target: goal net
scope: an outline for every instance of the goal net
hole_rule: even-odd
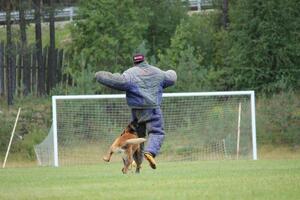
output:
[[[204,160],[229,159],[257,159],[256,144],[254,91],[241,91],[239,92],[218,92],[196,93],[164,93],[162,107],[165,124],[165,130],[166,136],[160,154],[156,159],[163,161]],[[130,110],[126,104],[125,95],[78,95],[74,96],[52,96],[53,116],[53,126],[50,131],[49,134],[41,144],[35,146],[35,151],[40,165],[65,166],[69,165],[90,164],[102,162],[102,158],[115,138],[120,135],[122,131],[130,121],[131,117]],[[113,156],[114,160],[121,161],[117,156]]]

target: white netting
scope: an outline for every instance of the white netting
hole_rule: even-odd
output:
[[[53,127],[51,126],[50,130],[47,136],[43,141],[43,142],[35,146],[34,147],[34,148],[36,155],[37,160],[39,165],[44,166],[53,166],[54,164],[54,150],[53,131]]]
[[[237,151],[237,137],[239,110],[239,104],[241,104],[240,142],[239,158],[246,159],[252,158],[251,106],[250,101],[250,95],[227,95],[225,96],[184,96],[164,97],[162,108],[164,116],[166,137],[158,159],[161,161],[188,160],[229,159],[235,158]],[[100,94],[99,98],[85,99],[56,99],[57,125],[58,148],[59,166],[67,165],[97,163],[102,162],[102,158],[114,139],[119,135],[125,126],[129,123],[131,118],[129,109],[124,98],[108,98],[102,99]],[[49,135],[42,144],[40,144],[36,150],[41,165],[54,164],[47,159],[53,158],[53,154],[49,153],[53,147],[53,137],[51,131]]]

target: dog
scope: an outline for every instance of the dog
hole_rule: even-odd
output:
[[[124,164],[124,166],[122,169],[123,174],[126,174],[130,168],[131,164],[135,162],[136,168],[136,173],[139,173],[140,171],[141,166],[142,162],[142,157],[141,159],[142,153],[141,146],[139,146],[147,140],[144,138],[140,138],[138,137],[137,128],[137,124],[133,122],[132,122],[128,124],[128,125],[124,130],[120,136],[116,138],[110,147],[107,153],[103,158],[104,162],[109,162],[113,153],[115,153],[119,152],[123,153],[122,159]]]

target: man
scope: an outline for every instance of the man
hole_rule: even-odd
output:
[[[151,168],[156,169],[155,155],[157,157],[164,139],[164,125],[163,118],[160,106],[162,101],[162,94],[164,88],[174,85],[177,79],[176,71],[171,70],[163,71],[156,67],[152,66],[147,63],[143,54],[137,54],[133,56],[134,66],[127,70],[122,74],[117,73],[113,74],[109,72],[100,71],[95,74],[97,81],[109,87],[126,92],[126,98],[128,106],[131,108],[132,120],[138,123],[138,131],[139,137],[145,137],[145,132],[147,131],[149,136],[147,146],[145,149],[144,154],[145,159],[149,162]],[[135,157],[141,157],[138,159],[142,159],[142,155],[135,155]],[[141,145],[142,151],[143,149],[143,145]]]

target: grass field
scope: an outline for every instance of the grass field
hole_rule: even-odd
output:
[[[0,200],[51,199],[71,200],[110,199],[131,199],[141,199],[145,200],[150,199],[162,199],[166,200],[187,199],[241,199],[245,200],[249,199],[291,200],[300,198],[300,160],[260,160],[258,161],[208,161],[186,162],[165,162],[159,163],[157,170],[152,170],[146,165],[143,166],[142,173],[138,175],[131,173],[125,175],[121,174],[121,163],[99,163],[99,165],[74,167],[56,168],[13,168],[0,170]]]

